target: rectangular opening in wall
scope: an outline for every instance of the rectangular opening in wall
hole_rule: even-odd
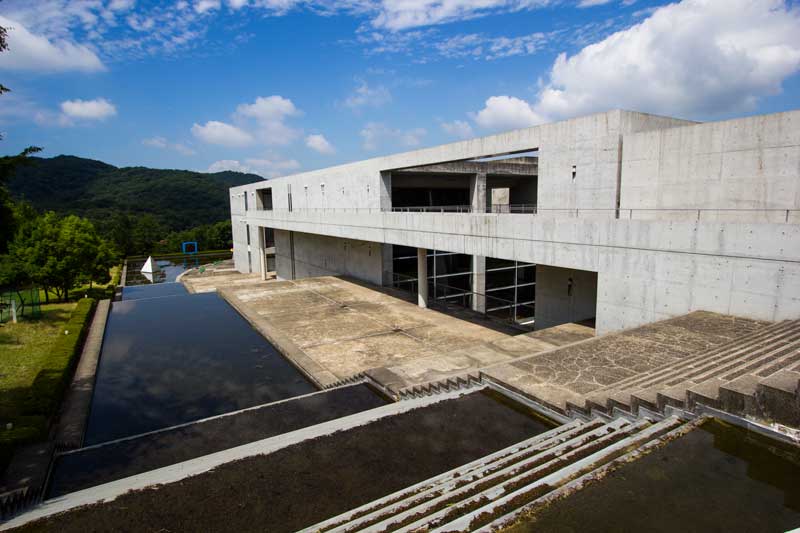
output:
[[[398,211],[481,212],[533,212],[537,201],[538,179],[538,150],[529,150],[516,154],[506,154],[477,159],[442,163],[405,168],[391,171],[391,205],[392,209]]]
[[[273,205],[272,188],[267,188],[256,191],[257,197],[257,205],[258,209],[265,210],[273,210]]]

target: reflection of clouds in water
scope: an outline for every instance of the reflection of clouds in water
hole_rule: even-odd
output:
[[[313,387],[264,339],[225,302],[214,293],[115,303],[103,347],[87,441],[97,442],[151,430],[314,391]]]

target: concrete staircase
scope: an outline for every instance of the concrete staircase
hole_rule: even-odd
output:
[[[662,366],[645,374],[640,374],[594,391],[588,395],[583,405],[567,401],[568,409],[587,415],[595,410],[608,413],[616,408],[636,414],[641,406],[661,413],[667,405],[692,411],[698,403],[742,416],[752,416],[793,426],[800,427],[800,320],[780,322],[758,330],[751,334],[713,349],[701,352],[674,363]]]
[[[604,419],[576,420],[497,452],[307,528],[304,532],[405,531],[488,531],[513,521],[516,517],[546,500],[575,490],[589,480],[643,453],[648,448],[687,432],[693,425],[673,416],[657,422],[645,419],[633,420],[623,417],[609,421]]]
[[[365,372],[359,372],[359,373],[352,375],[329,384],[322,387],[322,390],[327,390],[336,388],[347,385],[358,383],[367,380],[367,376]]]
[[[483,384],[480,372],[475,372],[461,376],[457,376],[440,380],[403,388],[398,391],[397,396],[402,400],[413,398],[418,398],[458,390],[466,389]]]

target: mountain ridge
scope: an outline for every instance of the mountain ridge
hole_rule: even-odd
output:
[[[50,158],[30,157],[28,163],[20,166],[8,182],[8,189],[14,199],[28,201],[39,211],[51,210],[63,214],[76,214],[98,222],[116,213],[132,215],[150,214],[169,230],[179,230],[230,219],[228,188],[261,180],[262,176],[231,171],[207,173],[178,169],[157,169],[141,166],[119,167],[97,160],[69,155],[61,155]]]

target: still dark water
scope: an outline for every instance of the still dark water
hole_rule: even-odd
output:
[[[123,288],[122,300],[125,301],[164,297],[165,296],[170,296],[185,295],[189,294],[181,282],[167,282],[151,285],[127,286]]]
[[[113,303],[106,329],[86,436],[85,446],[312,392],[317,389],[230,306],[214,293],[191,295],[179,293],[184,289],[179,283],[137,288],[126,287],[123,301]],[[178,295],[164,295],[165,291],[177,291]]]
[[[508,529],[509,533],[549,531],[558,532],[600,531],[605,532],[784,532],[800,527],[800,447],[780,443],[714,420],[654,452],[613,472],[607,477],[548,507],[536,515],[533,520]]]

